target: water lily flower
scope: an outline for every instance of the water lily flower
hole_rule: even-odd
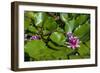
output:
[[[79,47],[81,46],[79,44],[80,42],[78,37],[74,37],[72,33],[67,33],[68,39],[68,43],[67,41],[68,46],[67,47],[74,49],[78,48]]]
[[[40,38],[41,37],[35,35],[30,38],[32,40],[39,40]]]

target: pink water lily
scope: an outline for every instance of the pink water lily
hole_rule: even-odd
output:
[[[72,33],[67,33],[68,39],[68,43],[67,41],[68,46],[67,47],[74,49],[78,48],[79,47],[81,46],[79,44],[80,42],[78,37],[74,37]]]
[[[41,38],[40,37],[36,35],[33,36],[29,39],[33,40],[37,40]]]

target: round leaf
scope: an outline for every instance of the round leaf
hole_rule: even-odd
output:
[[[51,31],[56,29],[57,28],[57,24],[55,20],[54,19],[54,18],[48,16],[45,21],[44,23],[44,27],[43,25],[44,29],[49,30]]]
[[[54,42],[60,45],[63,45],[66,40],[66,38],[63,34],[58,32],[55,32],[51,34],[50,39]]]

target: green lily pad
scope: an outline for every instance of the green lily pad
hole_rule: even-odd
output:
[[[66,41],[66,37],[61,33],[57,32],[55,32],[51,34],[50,39],[54,42],[60,45],[64,45],[65,41]]]

